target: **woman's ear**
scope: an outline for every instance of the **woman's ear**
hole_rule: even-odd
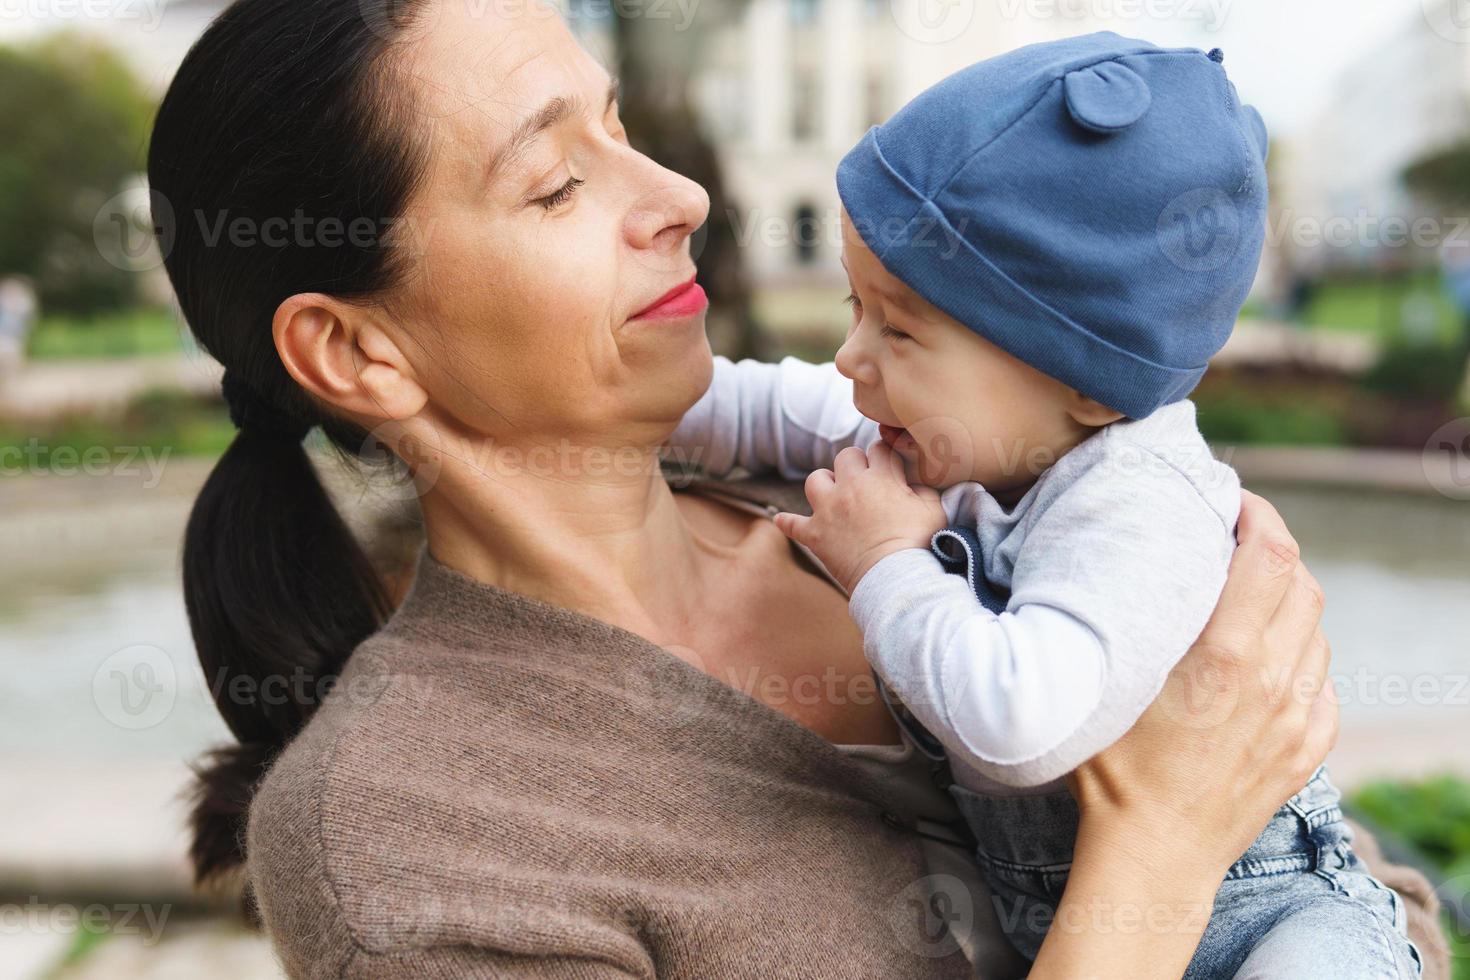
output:
[[[422,411],[429,399],[426,391],[416,380],[412,366],[394,339],[365,310],[318,292],[292,295],[277,308],[273,323],[274,344],[288,372],[310,395],[339,412],[368,422],[368,429],[381,421],[410,419]]]
[[[1100,428],[1125,418],[1123,414],[1107,407],[1075,390],[1070,393],[1067,403],[1067,412],[1072,419],[1079,424],[1091,428]]]

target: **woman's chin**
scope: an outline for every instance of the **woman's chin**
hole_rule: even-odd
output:
[[[632,383],[635,387],[635,398],[652,403],[645,406],[651,417],[679,420],[709,391],[714,372],[713,357],[708,340],[702,331],[685,343],[675,343],[667,337],[661,344],[639,351],[635,359],[626,348],[623,352],[623,366],[634,368]]]

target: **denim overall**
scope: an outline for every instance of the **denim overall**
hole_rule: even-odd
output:
[[[1280,808],[1248,851],[1230,868],[1216,896],[1210,922],[1185,976],[1186,980],[1225,978],[1276,978],[1286,980],[1415,980],[1421,973],[1420,956],[1406,935],[1406,911],[1400,896],[1369,875],[1351,848],[1352,831],[1342,818],[1339,791],[1330,783],[1325,768],[1319,768],[1304,788]],[[1079,812],[1067,791],[1028,796],[992,796],[954,785],[949,788],[976,838],[979,868],[992,889],[998,918],[1011,943],[1025,956],[1035,959],[1061,897],[1071,862]],[[984,579],[979,539],[971,528],[953,527],[938,531],[930,546],[949,572],[965,575],[980,603],[998,615],[1007,600]],[[922,749],[939,759],[945,753],[941,745],[903,710],[895,713]],[[1139,910],[1132,926],[1146,929],[1147,910]],[[1182,827],[1177,847],[1189,848],[1188,827]],[[1129,920],[1120,917],[1117,928],[1129,927]]]

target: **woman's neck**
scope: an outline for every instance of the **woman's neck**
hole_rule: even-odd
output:
[[[561,455],[547,454],[543,466],[524,454],[527,465],[505,465],[506,454],[489,466],[463,458],[444,458],[422,500],[429,550],[438,560],[468,576],[601,619],[661,643],[678,643],[679,624],[691,621],[689,584],[701,573],[700,542],[687,523],[659,469],[657,448],[642,450],[579,450]],[[578,455],[588,462],[581,467],[567,461]]]

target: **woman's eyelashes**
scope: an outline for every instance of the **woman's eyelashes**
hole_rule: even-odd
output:
[[[546,211],[553,211],[569,202],[577,190],[585,184],[584,180],[572,176],[561,188],[549,195],[534,199],[530,202],[540,206]]]

